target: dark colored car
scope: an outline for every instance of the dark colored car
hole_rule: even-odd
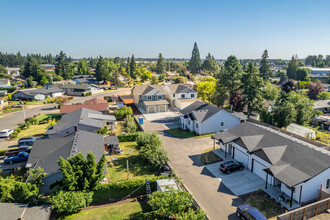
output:
[[[31,146],[24,146],[20,147],[18,149],[14,149],[6,151],[4,155],[6,156],[15,155],[16,155],[21,152],[25,152],[30,153],[32,148]]]
[[[254,208],[247,204],[243,204],[238,206],[236,212],[237,216],[241,218],[241,219],[248,220],[267,220],[267,218],[260,213],[258,209]]]
[[[16,155],[12,155],[5,157],[4,161],[6,165],[7,164],[16,163],[20,162],[24,162],[28,160],[29,156],[29,154],[25,152],[21,152]]]
[[[30,140],[28,141],[33,141],[37,140],[37,138],[30,136],[26,137],[23,137],[18,140],[18,142],[25,141]]]
[[[244,169],[244,165],[242,163],[234,161],[235,160],[231,160],[220,164],[219,169],[220,171],[224,173],[229,174],[234,171],[238,170],[242,170]]]

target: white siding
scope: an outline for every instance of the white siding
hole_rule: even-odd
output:
[[[52,97],[56,97],[63,96],[63,92],[55,92],[57,93],[52,93],[51,95]]]

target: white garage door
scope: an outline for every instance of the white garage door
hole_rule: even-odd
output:
[[[248,165],[248,155],[244,153],[238,149],[234,147],[233,149],[234,151],[234,159],[244,164],[245,167],[249,166]]]
[[[159,108],[159,112],[165,112],[166,110],[166,106],[164,105],[160,105]]]
[[[261,169],[265,168],[265,166],[259,162],[257,160],[253,159],[253,172],[260,177],[265,180],[266,180],[266,172]]]
[[[148,109],[149,109],[149,113],[156,113],[156,106],[149,106]]]

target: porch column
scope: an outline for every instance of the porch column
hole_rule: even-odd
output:
[[[225,144],[225,158],[226,160],[227,150],[227,144]]]
[[[214,138],[213,148],[215,149],[215,140]]]
[[[294,187],[291,188],[291,193],[290,204],[290,208],[292,208],[293,195]]]
[[[267,189],[268,179],[268,172],[266,172],[266,178],[265,189]]]

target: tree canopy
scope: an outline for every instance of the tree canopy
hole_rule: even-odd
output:
[[[260,76],[265,80],[269,79],[272,73],[271,69],[270,68],[270,63],[268,61],[268,52],[269,51],[265,50],[262,55],[262,58],[260,64],[259,73],[260,71]]]
[[[191,73],[195,74],[196,73],[200,73],[201,67],[201,62],[199,50],[196,42],[194,43],[194,47],[193,49],[191,58],[189,64],[189,68],[191,72]]]
[[[55,73],[60,76],[65,80],[70,79],[74,76],[73,75],[72,71],[70,71],[70,67],[68,59],[66,54],[65,54],[62,50],[58,56],[57,56],[55,64]]]
[[[159,57],[157,61],[156,68],[156,73],[159,74],[164,74],[166,73],[166,69],[164,60],[161,53],[160,52]]]

